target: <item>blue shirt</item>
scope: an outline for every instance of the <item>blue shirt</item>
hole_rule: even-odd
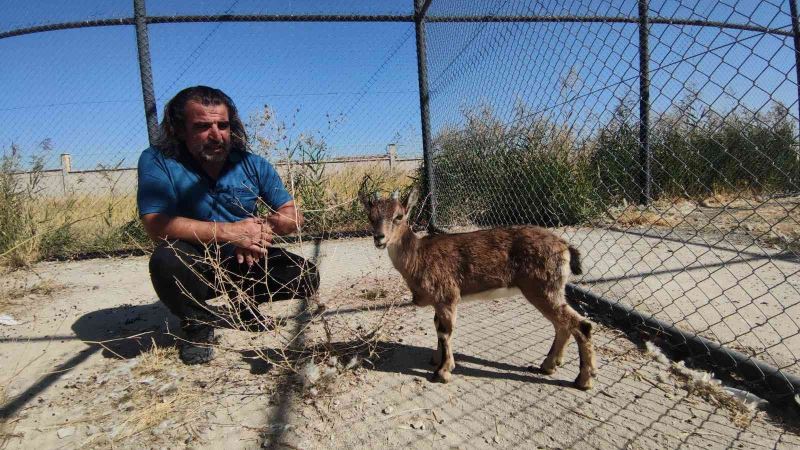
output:
[[[175,217],[184,217],[201,221],[233,222],[255,216],[259,198],[274,211],[292,199],[272,165],[263,157],[250,153],[232,150],[217,180],[212,180],[191,156],[166,157],[157,148],[151,147],[143,151],[138,162],[138,181],[137,202],[140,215],[160,213]]]

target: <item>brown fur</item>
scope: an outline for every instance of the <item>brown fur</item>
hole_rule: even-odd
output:
[[[432,305],[435,310],[434,323],[437,331],[438,347],[431,361],[438,366],[432,379],[443,382],[449,381],[455,364],[452,354],[451,339],[457,316],[457,305],[462,296],[507,287],[518,287],[529,301],[554,325],[556,336],[547,357],[541,366],[542,373],[552,374],[562,362],[564,348],[571,336],[577,340],[580,357],[580,373],[574,384],[581,389],[590,389],[595,371],[594,353],[591,338],[591,324],[566,303],[564,293],[569,273],[581,274],[580,254],[564,240],[543,228],[528,226],[501,228],[464,233],[417,237],[408,225],[408,215],[416,200],[416,191],[403,203],[396,196],[382,200],[362,193],[360,197],[369,215],[376,246],[388,249],[393,264],[403,277],[412,293],[412,301],[419,306]]]

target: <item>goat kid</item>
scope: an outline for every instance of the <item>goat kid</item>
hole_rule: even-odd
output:
[[[545,374],[553,374],[562,363],[564,349],[571,336],[577,341],[580,359],[580,372],[574,383],[578,389],[591,389],[596,369],[591,333],[592,324],[567,304],[565,298],[565,286],[570,273],[581,274],[580,253],[564,240],[543,228],[528,226],[491,229],[465,233],[417,237],[408,224],[409,213],[417,201],[416,189],[402,203],[396,191],[388,198],[367,195],[362,186],[359,197],[366,210],[373,229],[374,245],[380,249],[386,248],[393,264],[403,277],[411,291],[413,303],[418,306],[433,306],[438,345],[431,362],[436,368],[431,380],[445,383],[451,380],[451,371],[455,368],[451,340],[456,321],[458,303],[465,297],[485,292],[480,298],[491,298],[491,291],[502,292],[510,288],[523,294],[555,327],[555,339],[540,369]]]

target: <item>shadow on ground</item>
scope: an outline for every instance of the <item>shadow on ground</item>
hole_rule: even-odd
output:
[[[125,305],[93,311],[82,316],[73,323],[72,329],[78,339],[90,345],[102,348],[102,356],[131,359],[151,350],[153,346],[164,347],[174,346],[177,342],[171,334],[179,330],[178,320],[159,302],[146,305]]]
[[[452,371],[453,377],[464,377],[518,381],[536,383],[562,387],[571,387],[572,383],[567,380],[557,380],[544,376],[536,366],[520,366],[498,361],[490,360],[462,353],[453,352],[457,367]],[[365,366],[373,371],[395,373],[423,378],[429,380],[433,372],[434,366],[429,363],[433,349],[400,343],[379,343],[381,355],[374,367]]]

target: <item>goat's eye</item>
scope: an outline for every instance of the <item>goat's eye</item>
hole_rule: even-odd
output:
[[[402,215],[398,215],[393,218],[394,223],[395,222],[400,222],[402,218]]]

